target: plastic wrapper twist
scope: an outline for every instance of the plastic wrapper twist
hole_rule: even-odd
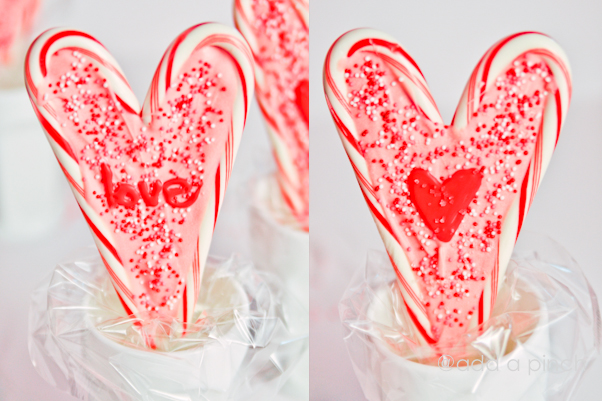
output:
[[[287,379],[308,346],[307,313],[297,300],[286,292],[278,280],[271,275],[257,272],[252,264],[243,262],[236,257],[225,259],[209,258],[200,296],[195,309],[193,323],[184,327],[176,319],[170,324],[164,321],[142,322],[134,316],[125,315],[97,251],[89,248],[55,268],[52,274],[39,285],[33,294],[30,315],[29,349],[32,362],[41,376],[51,384],[81,399],[105,401],[114,400],[267,400],[274,396]],[[152,333],[156,341],[154,350],[145,348],[147,333]]]
[[[345,341],[356,374],[366,397],[369,401],[402,400],[475,401],[479,400],[565,401],[571,399],[580,379],[600,350],[600,319],[597,298],[575,260],[558,244],[546,237],[524,232],[514,252],[503,289],[500,293],[491,318],[467,333],[452,347],[423,346],[418,343],[397,285],[395,274],[385,253],[372,250],[368,255],[366,267],[355,275],[340,303],[340,316],[346,332]]]

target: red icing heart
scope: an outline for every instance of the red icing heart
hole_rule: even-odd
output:
[[[309,84],[308,80],[302,80],[295,89],[296,103],[303,117],[306,124],[309,125]]]
[[[480,186],[483,177],[476,169],[460,170],[440,184],[433,176],[423,169],[415,168],[409,175],[407,181],[409,198],[415,206],[423,221],[441,242],[449,242],[467,212],[467,207],[474,198]]]
[[[159,65],[142,111],[118,66],[107,51],[89,35],[76,31],[52,30],[41,35],[31,47],[26,66],[27,84],[36,111],[75,194],[126,311],[144,319],[154,318],[190,320],[197,298],[204,266],[213,230],[245,122],[249,98],[252,94],[252,57],[247,45],[235,30],[218,24],[202,24],[186,31],[173,42]]]

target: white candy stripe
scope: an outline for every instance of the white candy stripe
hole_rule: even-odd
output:
[[[141,113],[145,122],[150,122],[153,113],[160,106],[166,92],[167,73],[173,78],[192,53],[201,46],[215,46],[227,53],[236,64],[239,72],[238,93],[233,109],[230,130],[218,169],[218,175],[211,188],[207,188],[210,198],[199,228],[198,245],[187,285],[186,298],[177,314],[186,321],[190,320],[194,309],[218,211],[222,201],[244,127],[254,83],[252,54],[245,41],[235,29],[220,24],[208,23],[190,28],[178,37],[167,50],[154,77]],[[31,46],[26,63],[26,82],[30,97],[56,156],[89,223],[95,241],[125,307],[137,313],[124,269],[114,250],[115,242],[111,235],[111,230],[103,224],[101,219],[83,197],[83,182],[78,162],[61,133],[61,128],[52,112],[37,103],[38,86],[44,83],[46,64],[57,50],[68,48],[81,53],[102,72],[110,88],[116,95],[124,108],[137,113],[141,112],[138,102],[116,61],[102,45],[87,34],[67,29],[52,29],[42,34]]]
[[[464,128],[478,109],[483,92],[495,84],[495,79],[520,55],[529,52],[541,55],[548,64],[558,88],[557,94],[548,97],[542,126],[534,156],[522,186],[504,220],[495,270],[487,282],[482,303],[483,315],[477,320],[482,321],[489,317],[504,276],[518,233],[549,162],[568,108],[571,92],[570,68],[563,52],[557,44],[547,36],[536,33],[519,33],[502,40],[488,50],[476,67],[465,89],[456,111],[452,125],[459,129]],[[426,335],[430,336],[430,324],[420,301],[423,297],[406,256],[390,227],[387,218],[375,196],[366,161],[357,144],[359,137],[351,113],[347,104],[345,74],[340,62],[361,47],[365,53],[374,53],[401,76],[400,84],[408,95],[429,119],[442,124],[440,115],[422,74],[415,63],[397,43],[395,39],[381,32],[369,29],[358,29],[346,33],[335,42],[327,55],[324,70],[324,86],[327,102],[341,138],[369,207],[400,280],[402,293],[407,306],[413,314]]]

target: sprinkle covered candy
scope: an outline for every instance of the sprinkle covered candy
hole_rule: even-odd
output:
[[[40,36],[31,46],[26,63],[27,87],[38,116],[85,217],[126,312],[142,319],[179,319],[184,323],[190,320],[197,297],[214,226],[240,140],[253,87],[252,59],[249,47],[236,31],[218,24],[201,24],[186,31],[175,40],[165,54],[158,68],[142,110],[117,64],[102,45],[85,33],[60,29],[50,30]]]
[[[341,37],[331,48],[325,65],[325,88],[330,108],[368,204],[383,238],[397,274],[408,313],[422,341],[442,345],[452,344],[467,330],[484,322],[489,317],[514,244],[525,216],[554,149],[570,97],[570,72],[563,53],[552,40],[542,34],[524,33],[511,36],[499,42],[486,53],[472,74],[451,125],[443,123],[423,77],[416,64],[394,40],[379,32],[370,30],[355,30]]]

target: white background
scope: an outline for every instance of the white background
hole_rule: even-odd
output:
[[[315,0],[310,11],[311,152],[311,247],[313,262],[311,268],[310,348],[310,394],[313,401],[346,400],[365,400],[354,374],[342,340],[343,333],[338,317],[337,305],[353,273],[364,266],[367,249],[384,249],[328,112],[322,89],[322,66],[329,47],[342,33],[354,28],[369,27],[382,30],[396,37],[419,65],[428,82],[445,121],[450,121],[465,84],[472,70],[484,52],[498,40],[512,33],[528,30],[542,31],[556,39],[567,53],[572,66],[574,81],[573,101],[557,149],[525,223],[524,229],[545,233],[564,245],[582,267],[598,295],[602,295],[602,264],[600,260],[602,211],[602,156],[602,6],[599,1],[533,1],[529,0],[483,1]],[[600,400],[602,361],[598,360],[586,375],[574,399],[580,401]]]

